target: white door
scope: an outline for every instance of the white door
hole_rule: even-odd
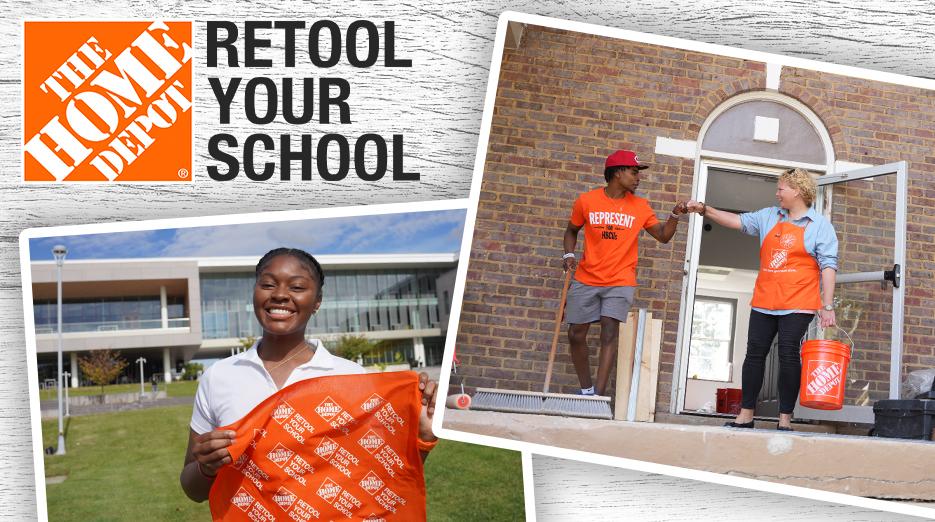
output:
[[[847,264],[846,255],[860,253],[865,268],[870,265],[871,270],[849,273],[839,269],[836,280],[836,298],[867,287],[862,285],[880,285],[882,289],[873,293],[875,301],[888,299],[892,302],[864,302],[853,305],[873,312],[877,316],[871,318],[869,313],[856,319],[838,315],[839,322],[843,328],[854,328],[854,351],[852,355],[852,369],[857,369],[853,362],[858,357],[871,370],[888,366],[888,399],[898,399],[901,378],[903,323],[906,263],[906,243],[907,163],[904,161],[827,175],[818,180],[819,189],[834,187],[834,191],[821,190],[817,208],[830,217],[838,232],[839,241],[844,235],[852,239],[864,233],[873,238],[877,244],[886,244],[886,248],[872,247],[851,247],[839,253],[839,263]],[[851,395],[857,392],[863,395],[841,410],[833,411],[818,410],[797,406],[794,415],[798,418],[851,422],[874,423],[870,390],[851,390]],[[874,354],[861,353],[863,340],[878,332],[868,332],[874,325],[878,329],[889,321],[889,341],[876,339],[876,346],[888,345]],[[853,204],[842,212],[835,211],[841,206],[840,198],[849,190],[865,204],[856,209]],[[877,214],[894,213],[892,239],[880,230],[890,219],[877,219]],[[835,222],[834,214],[845,214],[856,217]],[[853,382],[854,371],[849,374],[849,386],[854,387],[857,383]],[[888,361],[879,361],[881,354],[888,355]],[[868,387],[879,383],[863,384]]]

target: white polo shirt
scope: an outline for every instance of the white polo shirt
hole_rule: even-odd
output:
[[[257,354],[258,340],[249,350],[219,361],[208,368],[200,378],[196,393],[190,428],[199,435],[230,424],[241,419],[264,400],[279,390]],[[316,347],[314,356],[307,362],[295,368],[282,387],[306,379],[334,375],[362,374],[367,372],[359,364],[330,354],[318,339],[310,339],[309,344]]]

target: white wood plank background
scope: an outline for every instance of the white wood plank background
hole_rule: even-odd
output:
[[[916,517],[775,494],[624,469],[534,455],[532,460],[535,483],[536,516],[538,522],[563,521],[626,520],[636,522],[689,520],[696,521],[820,521],[841,520],[868,522],[898,522],[922,520]]]
[[[18,520],[35,518],[31,441],[27,420],[28,407],[17,238],[19,232],[28,227],[336,206],[467,197],[497,19],[505,9],[919,76],[931,76],[935,62],[935,8],[929,0],[911,0],[902,2],[772,1],[649,0],[640,2],[594,1],[579,3],[526,1],[352,2],[205,2],[153,1],[97,2],[0,0],[0,41],[5,42],[0,59],[0,201],[0,414],[0,464],[0,517]],[[227,183],[212,182],[204,172],[207,137],[228,130],[218,125],[205,75],[205,53],[196,51],[196,98],[195,183],[180,186],[28,185],[21,184],[21,50],[20,19],[68,19],[78,16],[88,19],[168,18],[205,20],[286,19],[311,21],[329,17],[343,27],[356,18],[397,21],[397,56],[414,60],[412,69],[352,71],[339,67],[326,73],[351,80],[354,124],[326,129],[352,136],[367,131],[406,135],[406,168],[421,172],[421,181],[413,183],[309,182],[250,182],[242,177]],[[557,461],[551,473],[541,475],[541,488],[563,490],[564,478],[582,465]],[[798,506],[798,500],[785,498],[764,503],[778,515]],[[603,498],[578,481],[585,504],[600,511]],[[635,482],[650,488],[667,484],[665,477],[647,476]],[[323,76],[321,71],[298,68],[289,75]],[[200,48],[204,40],[203,25],[196,25],[195,45]],[[228,126],[236,133],[249,134],[241,121]],[[218,76],[254,74],[242,71],[219,71]],[[326,130],[310,126],[302,131],[320,134]],[[619,506],[610,505],[603,512],[610,513]],[[848,519],[848,510],[834,513]]]

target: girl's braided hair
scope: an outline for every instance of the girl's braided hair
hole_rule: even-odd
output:
[[[260,274],[273,259],[279,256],[286,255],[292,256],[303,264],[318,282],[318,298],[320,299],[322,295],[322,289],[324,282],[324,274],[318,261],[312,255],[301,249],[280,247],[269,251],[260,259],[256,266],[256,278],[259,278]]]

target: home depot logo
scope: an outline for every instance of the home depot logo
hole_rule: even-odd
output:
[[[246,512],[254,502],[254,499],[242,486],[237,492],[231,499],[231,503],[235,506]]]
[[[295,411],[289,404],[284,401],[282,401],[276,408],[273,413],[272,417],[277,423],[281,424],[291,416]]]
[[[369,413],[379,408],[382,404],[386,402],[384,398],[383,398],[377,394],[373,394],[363,403],[362,403],[361,407],[364,412]]]
[[[315,410],[321,417],[327,421],[329,421],[341,412],[344,409],[336,403],[329,395],[320,405],[315,408]]]
[[[333,440],[324,436],[322,440],[315,450],[316,454],[325,460],[328,460],[334,453],[338,449],[339,445]]]
[[[360,445],[366,449],[369,453],[373,454],[375,450],[384,444],[384,440],[377,434],[372,430],[370,430],[358,441]]]
[[[95,182],[117,181],[121,182],[190,181],[192,149],[192,28],[190,22],[97,22],[33,21],[24,23],[24,181]]]
[[[273,496],[273,501],[281,508],[286,511],[290,508],[297,498],[297,495],[296,495],[284,487],[280,487]]]
[[[337,483],[330,479],[326,479],[322,484],[318,490],[317,493],[320,497],[330,504],[334,502],[335,498],[339,495],[342,489]]]
[[[788,258],[788,250],[778,249],[773,249],[772,252],[771,258],[768,265],[771,269],[777,270],[785,266]]]
[[[285,447],[283,444],[279,443],[267,454],[267,458],[274,463],[281,467],[294,455],[294,452]]]
[[[371,495],[375,495],[377,491],[384,486],[384,482],[371,470],[359,483],[362,489]]]
[[[808,370],[808,381],[806,385],[808,392],[814,395],[836,396],[838,392],[832,393],[828,393],[837,388],[841,382],[842,373],[840,364],[835,362],[828,364],[827,361],[809,361]]]

